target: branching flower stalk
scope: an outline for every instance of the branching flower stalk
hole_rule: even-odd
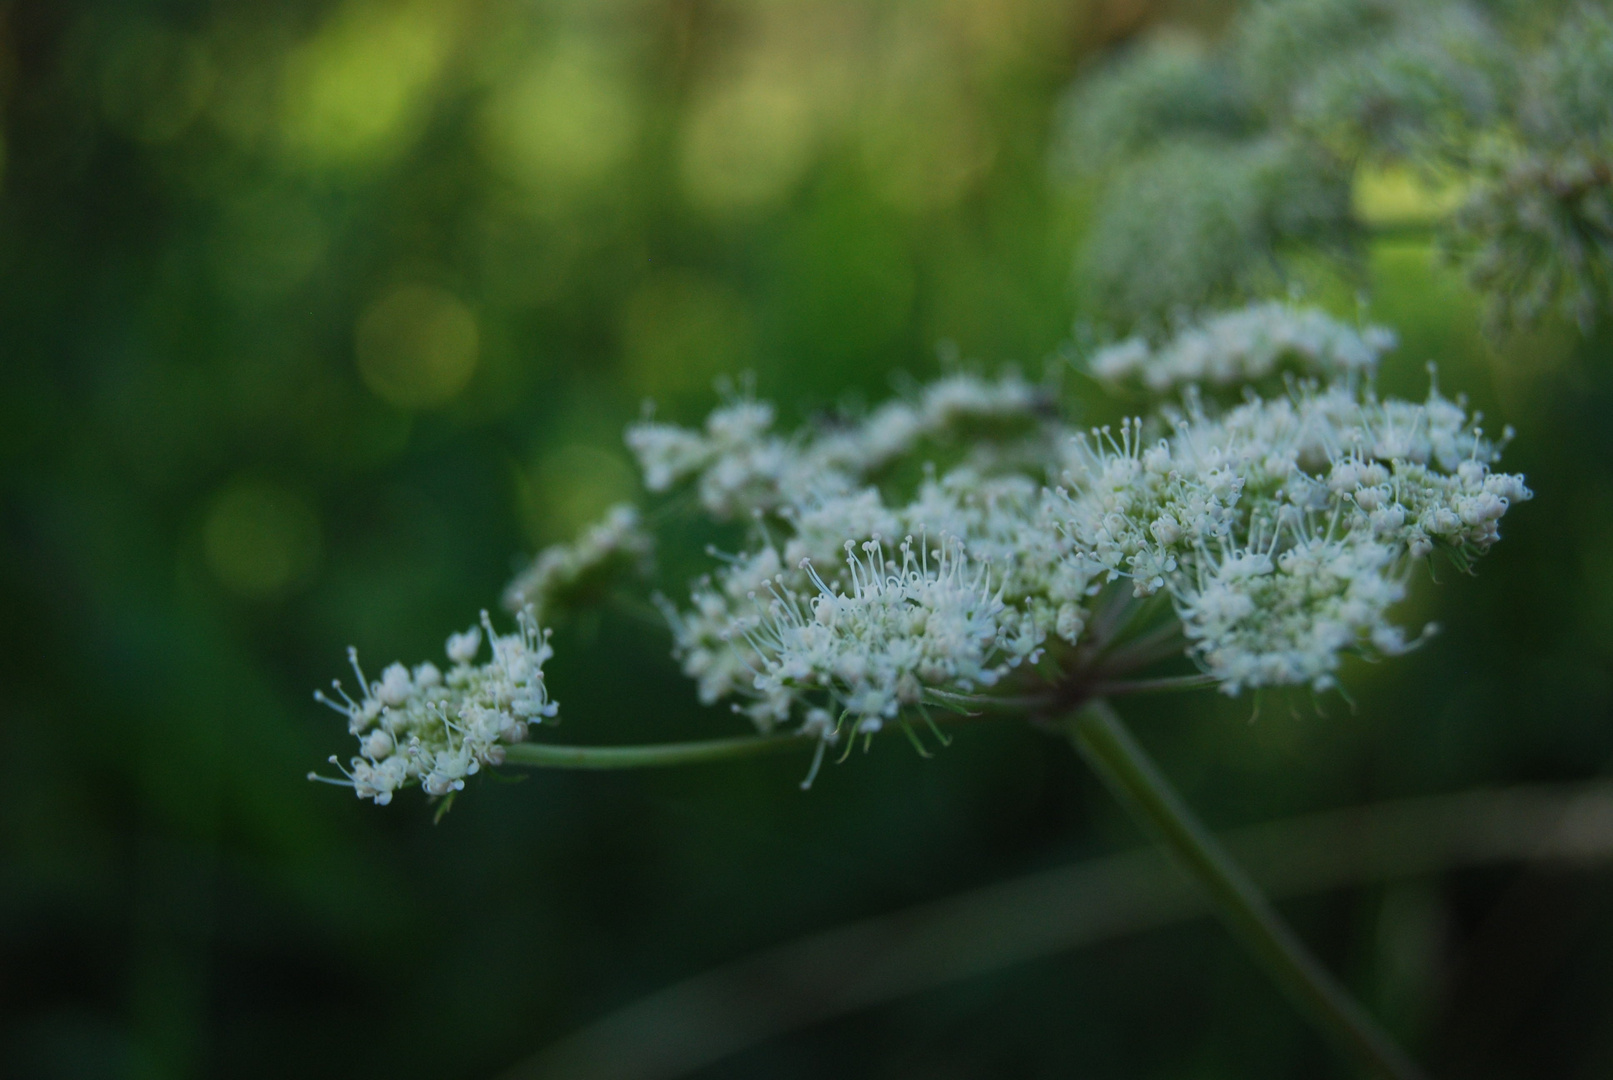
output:
[[[542,673],[553,652],[536,622],[601,599],[652,569],[651,517],[620,506],[573,544],[543,551],[506,592],[518,629],[501,637],[490,620],[447,641],[450,670],[393,664],[369,682],[353,659],[359,696],[320,697],[345,716],[360,748],[329,780],[383,805],[402,787],[451,798],[481,769],[501,765],[605,769],[726,760],[790,748],[812,751],[803,787],[827,764],[898,731],[923,755],[949,742],[945,725],[975,718],[1021,719],[1067,734],[1145,827],[1176,853],[1256,957],[1328,1033],[1379,1074],[1409,1078],[1417,1072],[1306,951],[1219,850],[1125,731],[1109,702],[1130,694],[1215,688],[1232,697],[1279,686],[1334,691],[1347,656],[1387,659],[1417,646],[1432,628],[1405,629],[1393,616],[1415,570],[1436,557],[1466,570],[1499,539],[1499,520],[1530,494],[1521,476],[1496,470],[1501,449],[1464,405],[1431,387],[1421,403],[1378,397],[1373,377],[1394,336],[1286,304],[1263,304],[1203,318],[1157,346],[1135,338],[1089,356],[1088,373],[1122,393],[1152,396],[1151,408],[1113,428],[1080,430],[1066,420],[1056,390],[1011,373],[992,380],[956,373],[864,414],[779,433],[773,407],[746,395],[729,398],[696,430],[645,418],[626,432],[651,497],[687,489],[708,519],[743,523],[749,539],[689,586],[686,601],[656,593],[678,659],[705,704],[726,703],[753,731],[726,739],[641,746],[565,746],[532,738],[555,713]],[[485,633],[492,659],[477,663]]]
[[[1100,698],[1091,702],[1064,725],[1072,743],[1149,835],[1175,857],[1203,888],[1224,923],[1268,970],[1281,989],[1336,1043],[1382,1076],[1412,1080],[1424,1075],[1305,948],[1249,879],[1189,810],[1128,731],[1107,701]]]

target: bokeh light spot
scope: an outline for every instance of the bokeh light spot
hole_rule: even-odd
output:
[[[956,202],[991,162],[994,151],[966,108],[956,112],[934,101],[887,102],[885,111],[871,120],[864,132],[863,155],[873,186],[889,203],[901,209],[918,212],[944,207]],[[914,114],[927,116],[924,120],[913,121]]]
[[[238,478],[215,495],[207,509],[202,530],[203,552],[209,570],[223,586],[236,595],[255,600],[273,599],[309,578],[319,563],[321,545],[319,519],[307,499],[279,484],[262,479]]]
[[[638,109],[631,90],[609,57],[583,40],[565,41],[494,95],[483,110],[480,127],[483,147],[493,164],[509,177],[539,193],[568,197],[622,163],[631,151],[638,134]]]
[[[1353,209],[1360,220],[1371,225],[1399,225],[1437,222],[1462,205],[1469,193],[1468,186],[1456,182],[1434,183],[1407,167],[1396,165],[1364,165],[1356,171],[1352,192]]]
[[[450,34],[442,9],[421,4],[391,5],[348,3],[312,39],[289,53],[284,70],[282,133],[287,151],[294,157],[311,166],[353,166],[384,158],[404,147],[419,130],[427,97],[441,69]]]
[[[861,155],[873,189],[894,207],[913,212],[929,211],[954,204],[986,172],[995,157],[995,148],[980,115],[978,105],[954,73],[957,67],[942,47],[914,41],[893,58],[878,80],[861,124]]]
[[[807,89],[778,78],[758,75],[713,91],[693,107],[683,133],[680,168],[684,189],[691,201],[712,209],[743,209],[771,204],[787,193],[811,162],[816,143],[815,118]]]
[[[380,398],[400,408],[424,408],[443,404],[458,395],[475,371],[479,347],[478,320],[462,302],[446,290],[430,285],[410,284],[395,288],[370,305],[359,318],[356,329],[356,351],[359,370],[367,386]]]

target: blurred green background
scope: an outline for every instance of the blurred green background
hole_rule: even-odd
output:
[[[418,797],[381,810],[303,777],[348,742],[340,720],[311,701],[353,642],[372,663],[425,658],[496,598],[518,554],[563,537],[636,485],[618,433],[647,397],[686,423],[711,405],[713,379],[749,372],[791,419],[937,371],[944,356],[1040,371],[1084,313],[1071,266],[1090,194],[1051,165],[1064,89],[1101,51],[1163,18],[1213,28],[1224,4],[951,0],[937,3],[449,0],[54,0],[0,5],[0,750],[0,1074],[10,1077],[486,1076],[663,984],[802,933],[1139,841],[1066,747],[1014,725],[968,730],[932,762],[887,742],[800,791],[797,759],[646,774],[533,774],[520,784],[479,783],[437,827]],[[1496,342],[1481,335],[1476,301],[1420,242],[1401,240],[1369,252],[1370,315],[1402,332],[1382,384],[1420,397],[1426,361],[1517,438],[1506,459],[1537,491],[1474,580],[1445,571],[1410,604],[1446,632],[1405,661],[1348,674],[1353,699],[1262,708],[1203,694],[1135,708],[1138,733],[1217,827],[1399,795],[1602,775],[1613,757],[1613,343],[1555,326]],[[1344,1075],[1333,1057],[1218,929],[1203,922],[1007,969],[774,1041],[708,1070],[708,1077],[1275,1077]],[[1613,872],[1508,868],[1339,892],[1284,906],[1309,941],[1440,1076],[1613,1075]],[[699,708],[655,628],[609,615],[561,626],[550,670],[568,741],[627,742],[737,731],[732,716]],[[1349,288],[1318,293],[1353,311]]]

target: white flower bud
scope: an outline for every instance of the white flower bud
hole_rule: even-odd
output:
[[[459,665],[469,665],[475,658],[481,646],[481,629],[474,626],[464,632],[451,634],[447,640],[446,652],[450,660]]]
[[[383,705],[394,708],[402,705],[408,700],[414,689],[408,669],[400,663],[393,663],[383,671],[381,680],[375,689],[375,696]]]
[[[1150,532],[1159,543],[1167,546],[1175,543],[1182,535],[1181,525],[1171,515],[1163,515],[1153,521],[1150,527]]]
[[[1378,487],[1365,487],[1355,491],[1353,497],[1355,502],[1361,509],[1370,513],[1379,509],[1384,506],[1389,497],[1389,493],[1384,488]]]
[[[378,760],[386,757],[392,753],[394,746],[393,738],[385,730],[374,730],[361,741],[362,752],[366,757]]]
[[[1424,514],[1420,520],[1420,524],[1427,532],[1441,536],[1449,536],[1459,531],[1462,524],[1462,520],[1455,511],[1444,507],[1437,507]]]
[[[1370,523],[1375,534],[1381,536],[1394,533],[1403,528],[1406,518],[1405,508],[1396,503],[1373,510],[1370,516]]]
[[[1463,498],[1458,501],[1458,513],[1463,523],[1470,525],[1476,525],[1495,521],[1501,518],[1506,510],[1506,503],[1499,497],[1488,492],[1481,492],[1480,494]]]
[[[1483,486],[1485,491],[1510,502],[1526,501],[1533,496],[1531,492],[1525,485],[1522,476],[1511,474],[1498,474],[1492,473],[1485,478]]]

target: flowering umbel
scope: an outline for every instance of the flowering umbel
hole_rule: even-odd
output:
[[[1282,685],[1329,691],[1347,654],[1386,658],[1406,651],[1427,632],[1403,628],[1392,615],[1416,564],[1438,554],[1465,568],[1499,539],[1499,522],[1512,504],[1531,497],[1522,477],[1496,470],[1500,451],[1463,404],[1431,388],[1423,402],[1379,399],[1372,376],[1394,337],[1383,328],[1351,326],[1317,310],[1270,302],[1206,318],[1159,342],[1137,337],[1095,352],[1089,374],[1119,389],[1164,395],[1150,412],[1112,428],[1079,431],[1061,418],[1055,391],[1012,374],[993,380],[954,374],[858,418],[780,434],[771,405],[744,396],[722,404],[698,430],[645,420],[626,434],[652,494],[688,485],[709,517],[750,521],[750,541],[695,582],[684,605],[657,595],[682,665],[705,703],[728,702],[763,732],[794,732],[824,747],[918,721],[933,728],[932,710],[967,710],[1010,701],[1033,713],[1141,685],[1135,674],[1174,655],[1199,671],[1164,681],[1217,686],[1228,695]],[[527,606],[517,634],[492,639],[493,660],[473,666],[480,631],[450,638],[451,671],[395,665],[337,705],[362,743],[343,781],[379,803],[415,781],[430,795],[446,795],[552,711],[541,676],[550,651]],[[635,509],[618,507],[577,542],[544,551],[507,591],[510,606],[568,604],[580,593],[601,594],[613,571],[645,570],[651,542]]]
[[[361,696],[355,699],[337,682],[333,684],[340,701],[317,692],[315,697],[348,718],[349,732],[359,738],[360,751],[344,767],[334,754],[329,760],[341,770],[344,780],[310,774],[310,778],[352,787],[358,797],[386,806],[397,789],[417,783],[429,796],[445,796],[463,789],[466,777],[476,774],[483,766],[503,764],[506,746],[526,740],[529,727],[557,714],[544,685],[543,664],[553,655],[546,632],[540,631],[531,613],[522,611],[515,634],[497,635],[485,611],[478,626],[450,636],[445,647],[450,664],[446,673],[429,661],[410,669],[398,662],[386,667],[377,681],[367,681],[354,650],[348,652]],[[486,663],[475,664],[485,631],[492,655]]]

